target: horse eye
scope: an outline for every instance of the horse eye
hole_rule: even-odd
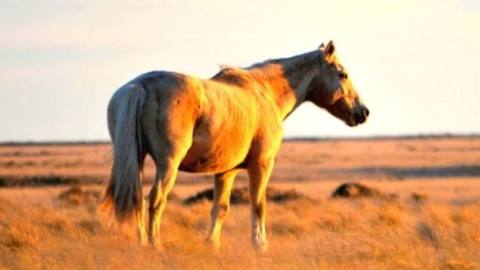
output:
[[[344,79],[348,79],[348,74],[344,72],[340,72],[339,75],[340,78]]]

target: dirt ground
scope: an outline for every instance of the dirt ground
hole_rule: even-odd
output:
[[[169,202],[162,227],[163,248],[158,250],[139,245],[134,234],[115,225],[100,215],[97,210],[98,201],[110,171],[110,144],[96,144],[0,145],[0,269],[301,269],[480,269],[480,137],[439,137],[434,138],[284,141],[270,185],[278,190],[294,190],[307,196],[288,201],[269,203],[268,223],[269,253],[262,255],[256,254],[251,247],[249,237],[250,213],[248,205],[237,205],[233,207],[224,227],[221,250],[215,253],[203,244],[209,225],[210,202],[204,201],[191,205],[182,204],[182,200],[212,185],[212,176],[181,173],[174,190],[176,197]],[[343,182],[360,182],[390,196],[349,199],[332,199],[330,194]],[[145,195],[155,169],[152,163],[147,161]],[[235,184],[238,188],[246,185],[246,176],[242,173]]]

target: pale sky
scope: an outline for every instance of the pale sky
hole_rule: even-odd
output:
[[[324,111],[309,104],[302,105],[285,123],[285,136],[355,136],[442,133],[480,133],[480,0],[392,0],[340,1],[336,0],[288,1],[122,1],[108,0],[96,1],[0,0],[0,141],[59,140],[84,140],[107,139],[106,106],[116,88],[140,73],[152,70],[172,70],[207,78],[217,72],[219,64],[246,66],[266,59],[291,56],[316,49],[320,43],[333,39],[337,46],[339,56],[371,113],[368,124],[351,129]]]

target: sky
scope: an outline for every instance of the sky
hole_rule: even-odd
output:
[[[366,124],[352,129],[312,104],[304,104],[285,121],[285,136],[290,137],[373,136],[440,133],[480,133],[480,53],[480,0],[381,0],[241,1],[127,1],[105,0],[100,1],[0,0],[0,141],[108,140],[106,109],[109,99],[117,88],[137,75],[152,70],[170,70],[207,78],[217,72],[220,63],[243,67],[267,59],[291,56],[316,49],[323,42],[334,40],[340,58],[361,97],[370,110],[371,116]]]

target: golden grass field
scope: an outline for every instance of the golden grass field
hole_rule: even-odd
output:
[[[282,147],[270,185],[281,190],[295,189],[309,197],[279,203],[269,202],[268,224],[269,252],[263,255],[256,254],[250,245],[250,218],[248,205],[234,205],[225,224],[222,237],[222,250],[213,253],[204,243],[210,220],[210,202],[205,201],[186,206],[180,200],[212,185],[211,176],[187,174],[181,174],[173,192],[176,198],[170,201],[163,220],[162,231],[163,248],[159,250],[141,246],[132,234],[117,227],[97,213],[98,200],[110,170],[110,144],[0,145],[0,257],[0,269],[480,269],[480,137],[440,137],[434,138],[342,140],[298,141],[286,141]],[[330,195],[342,182],[359,182],[388,194],[395,194],[394,198],[377,197],[332,199]],[[246,176],[242,173],[236,183],[237,187],[246,186]],[[149,180],[154,172],[151,162],[147,162],[146,175]]]

